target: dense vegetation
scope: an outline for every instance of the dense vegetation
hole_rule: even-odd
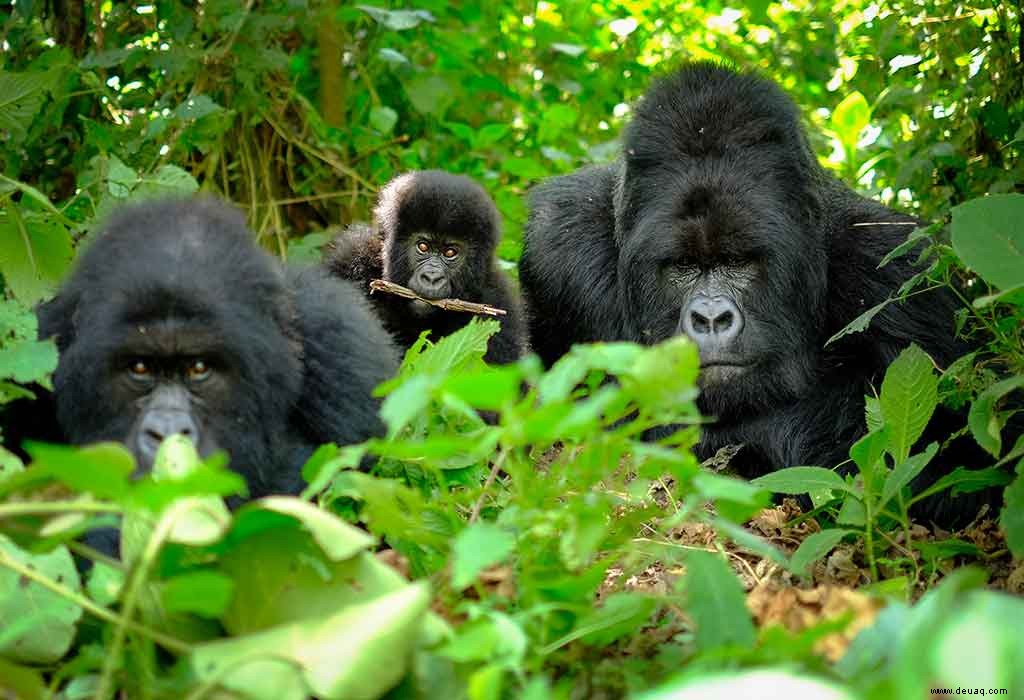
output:
[[[457,335],[412,349],[399,377],[382,388],[388,437],[358,446],[324,446],[306,466],[306,499],[274,498],[229,513],[222,500],[242,486],[223,459],[199,460],[186,442],[168,441],[152,475],[133,481],[131,458],[120,447],[31,446],[31,466],[0,450],[0,696],[52,697],[450,698],[685,698],[682,686],[698,682],[716,697],[751,697],[771,686],[795,697],[920,698],[932,688],[1006,689],[1006,697],[1024,696],[1024,602],[990,589],[1024,593],[1024,442],[1005,440],[1003,427],[1024,395],[1024,39],[1020,1],[861,0],[736,3],[655,0],[459,3],[424,0],[394,8],[336,3],[159,0],[154,3],[17,2],[0,14],[0,401],[12,416],[46,388],[58,355],[51,341],[36,341],[33,306],[50,295],[99,221],[121,202],[164,194],[212,192],[244,206],[263,246],[291,260],[314,260],[330,226],[366,218],[378,186],[406,169],[440,167],[473,176],[492,193],[506,222],[502,255],[512,270],[520,252],[526,188],[547,176],[616,157],[617,132],[651,79],[687,59],[716,58],[759,69],[780,82],[802,107],[821,161],[864,192],[936,223],[909,236],[927,242],[926,269],[897,294],[948,284],[963,299],[957,325],[979,350],[940,369],[912,346],[891,366],[865,419],[869,434],[851,450],[854,473],[844,478],[827,465],[801,465],[749,483],[728,476],[725,462],[699,465],[689,452],[701,420],[694,406],[697,355],[684,340],[647,348],[618,343],[579,348],[545,374],[534,358],[496,369],[480,361],[494,323],[475,323]],[[933,487],[964,491],[1006,483],[1005,505],[954,534],[908,520],[909,484],[940,446],[911,450],[938,403],[966,409],[965,431],[992,455],[990,464],[968,465]],[[123,514],[122,561],[100,557],[74,538]],[[687,426],[661,444],[641,441],[645,429],[668,422]],[[816,508],[804,515],[790,499],[772,507],[771,494],[809,493]],[[371,474],[353,469],[367,452],[380,460]],[[72,557],[98,560],[85,574]],[[870,311],[847,328],[855,333],[870,321]]]

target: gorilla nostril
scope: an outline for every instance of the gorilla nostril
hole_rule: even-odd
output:
[[[712,323],[714,333],[723,333],[729,330],[733,324],[734,316],[731,311],[726,311],[715,318]]]
[[[699,334],[707,334],[711,329],[708,319],[704,316],[696,312],[690,312],[690,322],[693,332]]]

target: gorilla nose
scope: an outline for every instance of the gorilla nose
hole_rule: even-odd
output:
[[[722,296],[710,297],[698,295],[693,298],[683,314],[683,328],[686,334],[697,343],[701,350],[710,345],[726,346],[739,335],[743,325],[743,317],[737,305],[729,298]]]
[[[189,412],[174,410],[170,411],[150,410],[144,418],[138,432],[138,445],[140,456],[147,462],[151,463],[161,442],[170,435],[181,434],[188,438],[195,444],[199,444],[199,429]]]
[[[429,287],[439,287],[445,281],[445,276],[442,272],[433,270],[420,271],[419,276],[421,283]]]

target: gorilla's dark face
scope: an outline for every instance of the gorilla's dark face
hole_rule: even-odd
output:
[[[455,281],[462,277],[462,268],[466,259],[466,247],[464,242],[458,239],[429,232],[421,232],[410,236],[405,249],[405,265],[401,266],[408,270],[408,278],[403,284],[426,299],[435,300],[455,296]]]
[[[683,332],[700,348],[702,408],[721,417],[751,412],[802,394],[813,380],[824,312],[827,266],[824,242],[815,223],[816,200],[812,192],[813,160],[798,124],[795,108],[781,93],[751,80],[751,94],[737,100],[751,79],[736,75],[728,100],[721,100],[691,72],[684,83],[668,81],[651,92],[640,106],[626,136],[623,180],[616,202],[616,235],[620,248],[620,275],[639,339],[652,343]]]
[[[61,359],[54,376],[58,421],[71,443],[82,444],[108,440],[121,442],[133,452],[141,471],[148,471],[162,439],[178,432],[190,437],[204,457],[221,448],[230,454],[232,467],[246,474],[264,468],[280,456],[279,438],[302,383],[302,368],[297,347],[288,330],[291,308],[282,271],[252,244],[239,216],[199,202],[192,213],[184,206],[131,210],[114,221],[83,256],[75,272],[55,299],[39,309],[41,333],[56,336]]]

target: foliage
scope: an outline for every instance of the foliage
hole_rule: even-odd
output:
[[[894,254],[918,249],[923,268],[887,304],[940,284],[959,294],[958,328],[976,350],[943,369],[914,347],[901,354],[869,401],[866,436],[852,447],[848,465],[798,465],[750,484],[698,466],[689,452],[701,420],[693,407],[694,351],[681,341],[647,349],[617,344],[581,347],[545,374],[531,358],[502,369],[482,365],[488,324],[412,349],[399,377],[384,388],[388,439],[320,450],[307,465],[304,499],[269,499],[228,513],[221,500],[241,487],[220,459],[201,463],[185,445],[165,445],[158,472],[136,481],[128,455],[118,447],[33,447],[31,468],[0,447],[0,689],[16,696],[226,697],[223,687],[245,696],[543,698],[748,696],[767,683],[817,697],[920,698],[933,685],[1022,689],[1020,643],[1008,633],[1024,613],[1018,600],[979,590],[980,576],[955,566],[982,553],[966,535],[919,537],[906,508],[937,491],[965,492],[1009,480],[1000,519],[1009,549],[1024,558],[1024,440],[1008,440],[1024,399],[1024,194],[1024,89],[1020,3],[926,0],[748,2],[644,1],[448,3],[432,0],[380,4],[161,0],[157,3],[15,3],[0,11],[0,399],[6,418],[47,387],[58,356],[52,341],[38,341],[31,307],[48,298],[103,217],[124,201],[169,194],[216,193],[242,205],[263,246],[292,259],[314,261],[332,226],[367,217],[377,188],[403,169],[441,167],[473,176],[493,194],[506,224],[501,254],[511,266],[519,256],[528,187],[545,177],[617,156],[617,133],[650,82],[683,60],[713,58],[756,69],[779,81],[800,105],[822,164],[863,192],[935,223],[912,233]],[[887,606],[835,664],[823,661],[819,644],[859,621],[821,616],[799,631],[752,620],[740,578],[750,553],[776,574],[810,583],[817,569],[850,550]],[[915,480],[942,445],[915,445],[939,403],[966,414],[962,429],[992,457],[925,486]],[[790,548],[759,538],[746,522],[768,502],[768,491],[808,494],[815,508],[796,522],[811,528]],[[122,520],[122,561],[107,561],[75,538]],[[378,546],[400,562],[412,584],[371,552]],[[664,423],[683,427],[659,443],[642,439]],[[98,560],[84,576],[71,566],[72,557]],[[353,469],[366,454],[378,460],[371,474]],[[864,330],[878,306],[842,331]]]

